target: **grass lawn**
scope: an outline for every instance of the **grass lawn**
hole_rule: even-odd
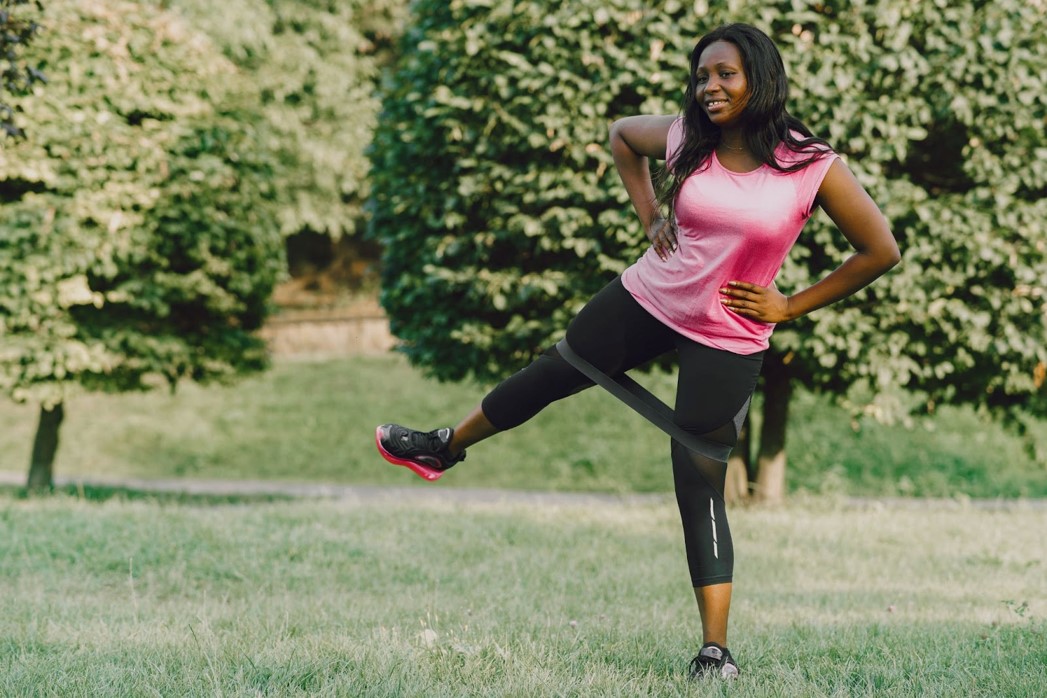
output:
[[[1033,508],[991,512],[967,508],[842,509],[829,498],[796,497],[786,509],[731,512],[738,559],[731,645],[744,674],[736,683],[686,681],[684,669],[700,643],[675,506],[668,497],[643,503],[585,501],[576,505],[463,504],[433,488],[434,497],[409,506],[393,500],[224,503],[155,498],[90,501],[64,496],[26,500],[0,490],[0,695],[121,696],[716,696],[886,696],[1027,697],[1047,695],[1047,572],[1043,543],[1047,512]]]
[[[337,483],[425,485],[416,477],[379,459],[372,444],[375,425],[392,420],[423,429],[453,423],[482,397],[484,388],[468,384],[441,384],[424,378],[397,355],[316,362],[278,362],[271,371],[231,387],[183,386],[177,394],[83,395],[69,399],[55,472],[73,476],[121,475],[148,478],[253,478]],[[810,394],[800,393],[793,404],[789,435],[791,489],[832,494],[1000,497],[1047,497],[1047,463],[1034,463],[1016,436],[966,410],[943,409],[935,420],[918,421],[913,429],[868,424],[855,433],[845,412]],[[468,460],[437,486],[620,492],[663,492],[672,490],[667,437],[601,391],[591,390],[549,407],[532,422],[471,449]],[[36,422],[37,407],[0,403],[0,471],[25,472]],[[641,379],[664,397],[672,396],[674,379],[664,374]],[[1047,425],[1040,424],[1036,433],[1047,444]]]

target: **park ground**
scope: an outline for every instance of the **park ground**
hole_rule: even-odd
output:
[[[1042,531],[1047,529],[1047,511],[1019,504],[995,510],[941,503],[910,507],[866,503],[860,507],[826,497],[797,497],[784,509],[737,508],[731,518],[738,558],[731,641],[745,674],[734,685],[686,680],[686,663],[701,644],[672,497],[462,498],[446,487],[404,499],[396,490],[371,490],[366,497],[282,498],[128,493],[86,488],[46,498],[23,498],[11,490],[0,493],[0,554],[5,592],[0,603],[0,693],[8,695],[648,696],[1040,696],[1047,690],[1047,636]]]
[[[1047,524],[1037,477],[1009,435],[969,414],[903,429],[851,429],[847,418],[809,395],[800,401],[794,486],[783,508],[733,507],[730,516],[738,560],[731,646],[745,673],[734,685],[686,680],[686,665],[701,643],[661,435],[647,433],[605,396],[590,390],[499,445],[482,444],[462,467],[432,486],[379,460],[372,449],[373,424],[404,415],[406,421],[471,406],[477,387],[433,384],[389,356],[348,361],[278,363],[270,373],[237,386],[140,395],[84,396],[71,401],[57,469],[61,485],[51,497],[26,497],[17,486],[35,416],[29,408],[4,406],[6,484],[0,484],[0,695],[445,696],[1047,696],[1047,573],[1042,536]],[[567,447],[566,422],[587,424],[588,441]],[[978,488],[990,497],[971,496],[956,487],[968,481]]]

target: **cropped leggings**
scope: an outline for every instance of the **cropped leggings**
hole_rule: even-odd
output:
[[[705,439],[733,447],[761,369],[763,353],[741,355],[704,346],[679,334],[646,312],[617,279],[594,296],[569,325],[566,335],[569,345],[580,356],[607,375],[616,376],[672,350],[677,351],[679,367],[674,420],[682,428]],[[686,553],[693,586],[698,587],[732,581],[734,559],[733,546],[725,510],[724,493],[727,463],[703,456],[672,440],[671,451],[676,495],[682,520]],[[523,423],[553,402],[592,386],[592,382],[566,362],[552,346],[526,367],[499,384],[482,401],[483,414],[497,428],[505,431]]]

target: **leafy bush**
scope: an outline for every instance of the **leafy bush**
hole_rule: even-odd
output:
[[[107,0],[56,0],[48,4],[49,29],[26,54],[40,61],[51,77],[45,93],[24,101],[25,115],[34,125],[32,137],[0,150],[0,188],[6,200],[0,232],[0,389],[15,398],[57,405],[75,384],[119,390],[152,386],[151,378],[213,380],[260,367],[265,362],[262,342],[253,335],[282,265],[280,238],[272,208],[267,166],[248,112],[239,108],[256,98],[237,89],[237,70],[179,18],[145,3]]]
[[[7,103],[5,93],[17,95],[22,95],[29,91],[33,85],[45,79],[39,70],[22,62],[21,53],[41,29],[35,19],[40,13],[42,6],[39,0],[0,0],[0,131],[7,136],[24,136],[24,130],[16,124],[14,109]]]
[[[357,233],[368,192],[366,146],[370,142],[379,106],[376,90],[380,65],[389,59],[389,47],[402,25],[407,0],[352,0],[337,3],[326,0],[231,0],[217,4],[209,0],[165,0],[161,3],[183,14],[200,31],[209,35],[226,57],[241,69],[238,79],[253,83],[260,98],[252,109],[258,113],[262,141],[272,156],[272,180],[281,231],[286,237],[306,230],[336,238]]]
[[[619,3],[587,1],[568,3],[513,3],[415,2],[415,24],[405,35],[400,61],[389,85],[374,141],[370,230],[385,245],[383,302],[411,360],[443,378],[493,378],[520,364],[561,330],[583,301],[643,250],[622,187],[618,184],[606,142],[608,125],[615,117],[642,111],[666,112],[681,95],[680,85],[670,77],[686,70],[686,54],[666,47],[664,37],[674,34],[672,14],[645,13]]]

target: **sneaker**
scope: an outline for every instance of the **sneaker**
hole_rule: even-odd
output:
[[[727,648],[722,647],[716,643],[710,642],[702,646],[699,654],[690,662],[690,678],[717,677],[725,679],[733,679],[739,677],[739,670],[737,665]]]
[[[421,432],[393,424],[386,424],[378,427],[376,431],[376,442],[378,450],[385,459],[391,463],[406,467],[430,482],[439,479],[448,468],[465,459],[466,455],[464,451],[456,456],[451,455],[448,448],[454,432],[452,428],[443,428],[428,432]]]

